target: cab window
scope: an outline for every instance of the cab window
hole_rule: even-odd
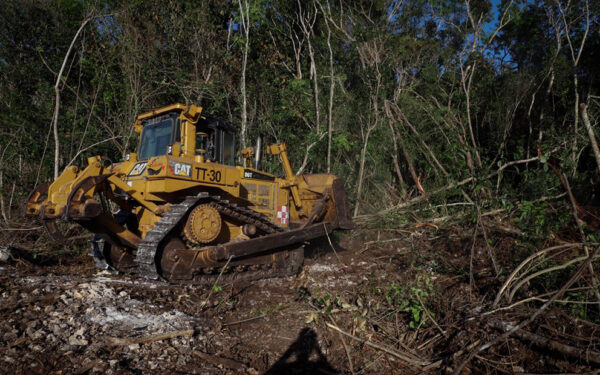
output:
[[[138,155],[138,160],[146,160],[152,157],[166,154],[167,150],[167,146],[171,143],[172,130],[173,126],[173,118],[168,118],[152,124],[145,125],[142,132]]]

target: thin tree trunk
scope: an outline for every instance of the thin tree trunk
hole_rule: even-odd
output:
[[[408,165],[409,171],[418,190],[422,195],[425,195],[426,193],[420,182],[415,170],[409,154],[406,149],[403,145],[401,145],[401,149]]]
[[[359,169],[357,188],[356,199],[356,203],[354,208],[354,212],[353,216],[357,216],[359,211],[359,207],[362,191],[363,184],[365,163],[368,144],[369,139],[371,131],[375,128],[375,125],[368,127],[365,136],[363,146],[361,153]]]
[[[466,77],[463,78],[463,87],[466,99],[466,106],[467,120],[471,142],[475,156],[475,161],[477,162],[477,166],[481,169],[482,164],[474,134],[472,120],[470,110],[471,103],[470,102],[470,96],[472,80],[476,64],[475,62],[472,66],[467,68],[468,71],[471,67],[471,71],[468,80],[468,84],[466,81]]]
[[[60,104],[60,86],[62,75],[66,66],[67,61],[70,54],[77,39],[84,28],[91,18],[89,17],[84,20],[73,38],[65,56],[54,86],[55,92],[55,105],[54,114],[52,122],[52,126],[53,130],[55,147],[54,162],[54,179],[58,178],[59,170],[59,157],[60,145],[58,129],[58,119]]]
[[[311,19],[309,14],[307,12],[307,17],[305,20],[303,12],[302,14],[301,2],[298,0],[298,8],[299,6],[298,17],[307,42],[310,62],[310,75],[313,81],[315,114],[315,123],[316,133],[320,135],[320,112],[319,95],[318,76],[316,66],[314,49],[313,49],[311,41],[311,36],[316,18],[316,6],[315,9],[315,16]]]
[[[580,111],[584,125],[587,131],[594,154],[599,172],[600,172],[600,149],[599,149],[595,134],[588,116],[585,103],[580,103]]]
[[[574,113],[574,133],[572,151],[573,170],[573,177],[577,170],[577,150],[579,126],[579,101],[578,84],[577,73],[575,72],[573,76],[573,81],[575,94]],[[574,66],[575,71],[577,66]]]
[[[327,158],[327,173],[330,173],[331,169],[331,147],[332,141],[333,123],[332,125],[333,107],[334,92],[335,84],[334,73],[333,56],[331,44],[331,31],[328,23],[326,20],[327,31],[328,29],[327,41],[329,52],[330,78],[330,87],[328,109],[328,135]]]
[[[241,124],[241,133],[240,131],[241,145],[242,149],[246,147],[247,141],[246,136],[248,123],[247,114],[247,104],[246,81],[246,77],[247,61],[249,45],[249,32],[250,28],[249,15],[249,7],[248,0],[244,0],[245,14],[242,5],[242,0],[239,0],[239,5],[242,27],[245,34],[245,44],[242,68],[242,75],[240,85],[240,89],[242,97]]]
[[[320,114],[319,93],[318,78],[313,48],[309,37],[308,40],[308,48],[310,60],[311,74],[313,80],[314,94],[315,116],[315,121],[316,133],[319,134],[320,132]]]
[[[388,120],[388,124],[390,128],[392,139],[393,147],[393,151],[392,159],[400,187],[403,199],[407,199],[407,192],[404,186],[404,180],[399,166],[398,159],[398,154],[399,152],[396,137],[396,133],[392,124],[391,120]]]
[[[296,173],[296,175],[299,175],[303,173],[308,163],[308,157],[309,159],[311,149],[319,142],[320,142],[326,133],[322,133],[319,137],[315,142],[313,142],[306,147],[306,151],[304,156],[302,165],[299,168]]]
[[[436,167],[447,177],[449,174],[439,161],[435,154],[428,145],[422,138],[420,134],[396,104],[394,102],[392,106],[396,112],[400,116],[404,122],[411,130],[415,135],[418,141],[428,153],[432,159]]]
[[[4,171],[0,170],[0,211],[4,220],[5,221],[7,225],[9,225],[9,221],[6,212],[5,208],[3,192],[4,192],[3,183],[3,172]]]
[[[575,94],[574,113],[574,138],[572,152],[572,159],[574,163],[573,174],[574,176],[577,170],[576,166],[577,150],[577,139],[579,115],[579,104],[578,81],[577,69],[587,38],[590,28],[590,13],[588,0],[585,0],[585,28],[584,35],[582,36],[578,51],[576,53],[570,35],[570,27],[563,9],[559,2],[557,2],[564,25],[564,34],[569,47],[572,59],[573,75],[573,82]]]

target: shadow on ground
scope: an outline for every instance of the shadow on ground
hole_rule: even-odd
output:
[[[303,328],[300,332],[297,338],[273,366],[264,373],[264,375],[304,374],[340,374],[337,370],[332,367],[322,352],[319,346],[316,332],[312,329],[308,328]]]
[[[332,253],[340,253],[348,251],[346,248],[342,247],[338,240],[332,235],[329,238],[323,237],[311,240],[309,244],[305,248],[305,258],[316,259],[325,255]]]

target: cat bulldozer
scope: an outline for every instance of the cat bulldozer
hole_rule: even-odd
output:
[[[55,181],[38,186],[29,196],[25,208],[25,215],[40,218],[52,237],[61,239],[56,220],[74,221],[95,234],[93,242],[101,266],[155,280],[160,279],[175,283],[211,283],[219,278],[221,282],[256,279],[295,274],[304,260],[304,245],[307,241],[328,235],[335,229],[351,229],[352,223],[347,209],[343,181],[332,174],[293,174],[284,143],[265,146],[265,154],[279,158],[284,172],[281,177],[259,170],[262,151],[259,138],[255,147],[249,147],[241,151],[244,166],[236,165],[234,129],[228,123],[204,114],[200,106],[175,104],[138,115],[133,127],[139,137],[138,152],[127,154],[122,162],[116,163],[99,156],[90,157],[85,168],[68,166]]]

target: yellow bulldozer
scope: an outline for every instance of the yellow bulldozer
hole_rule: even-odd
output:
[[[138,116],[133,129],[140,135],[137,152],[128,154],[121,163],[113,163],[100,156],[90,157],[84,170],[74,166],[68,166],[55,181],[38,186],[29,196],[25,208],[25,215],[40,218],[51,235],[60,239],[61,235],[56,224],[57,219],[75,222],[95,234],[93,243],[100,266],[149,278],[181,283],[210,283],[218,277],[223,281],[246,280],[294,274],[303,263],[305,242],[328,234],[335,229],[349,229],[353,226],[347,210],[343,181],[332,174],[294,175],[283,142],[265,147],[266,154],[278,157],[285,173],[281,178],[260,170],[261,144],[241,150],[244,166],[236,165],[234,129],[228,123],[204,114],[201,106],[174,104]]]

